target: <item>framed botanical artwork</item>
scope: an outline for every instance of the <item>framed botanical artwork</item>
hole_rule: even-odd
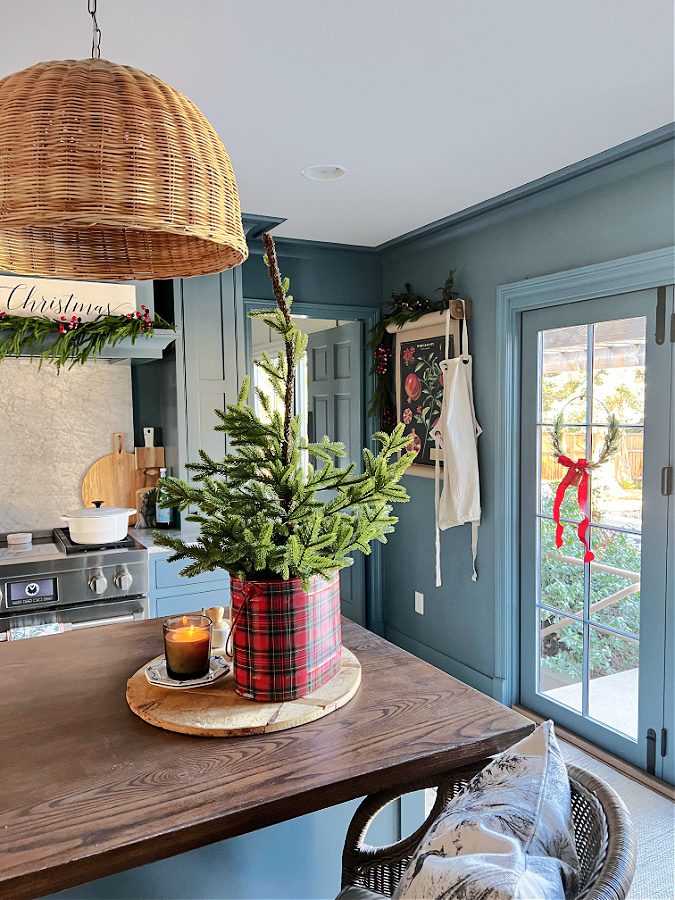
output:
[[[418,456],[414,464],[407,470],[407,474],[433,478],[437,452],[432,430],[440,415],[443,393],[442,374],[440,364],[445,357],[445,313],[429,313],[414,322],[392,329],[395,336],[395,390],[398,421],[404,423],[404,433],[410,435],[410,446],[418,451]],[[450,325],[449,358],[455,357],[459,344],[459,322],[453,318]]]

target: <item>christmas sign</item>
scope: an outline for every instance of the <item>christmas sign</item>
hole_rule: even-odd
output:
[[[65,316],[69,321],[73,317],[83,322],[93,321],[102,316],[134,314],[136,310],[136,289],[134,285],[30,278],[17,275],[0,275],[0,312],[9,316],[30,317],[46,317],[59,321]]]

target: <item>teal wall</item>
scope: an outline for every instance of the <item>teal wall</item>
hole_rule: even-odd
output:
[[[356,247],[289,240],[280,237],[275,239],[280,266],[283,274],[291,279],[291,292],[296,299],[309,304],[331,304],[361,306],[379,306],[382,296],[382,272],[380,255],[374,250]],[[251,255],[243,267],[243,294],[245,298],[273,300],[270,280],[262,258],[261,243],[253,241],[250,248]]]
[[[375,249],[276,238],[281,271],[290,277],[295,298],[307,304],[374,307],[407,282],[430,296],[454,267],[459,290],[475,302],[475,314],[471,326],[471,348],[475,359],[474,382],[477,413],[484,430],[479,442],[483,514],[479,545],[479,582],[469,581],[469,528],[452,529],[443,534],[443,589],[434,588],[433,481],[410,477],[405,479],[412,503],[399,508],[400,524],[384,550],[384,609],[371,608],[371,622],[379,632],[383,615],[387,638],[482,690],[499,698],[501,686],[495,682],[494,569],[499,548],[495,544],[494,508],[497,490],[494,430],[497,376],[495,369],[497,289],[498,285],[675,244],[673,213],[675,207],[672,128],[658,131],[526,187],[383,247]],[[271,288],[259,238],[250,242],[251,256],[241,269],[243,298],[272,300]],[[237,362],[227,370],[241,372],[245,354],[244,337],[239,326],[224,335],[224,352]],[[220,291],[218,275],[189,280],[192,308],[198,315],[199,295]],[[144,424],[152,423],[152,412],[158,405],[156,385],[144,383],[138,413]],[[425,594],[425,615],[414,613],[413,597],[415,589]],[[237,384],[225,384],[228,398],[235,395]],[[148,366],[138,367],[147,376]]]
[[[409,281],[417,291],[428,295],[443,282],[449,268],[456,268],[456,282],[462,295],[474,300],[474,318],[471,324],[471,351],[474,357],[474,386],[477,417],[483,428],[479,443],[483,519],[479,534],[478,583],[470,581],[469,526],[446,531],[442,536],[443,588],[434,588],[434,481],[406,476],[411,503],[401,509],[399,526],[385,549],[385,637],[475,686],[499,698],[501,685],[493,681],[495,670],[495,559],[500,550],[495,543],[495,497],[500,488],[496,473],[494,422],[496,418],[496,292],[498,285],[675,244],[674,217],[673,145],[671,141],[445,230],[402,242],[382,252],[384,296]],[[422,617],[414,612],[414,590],[425,594],[425,612]]]

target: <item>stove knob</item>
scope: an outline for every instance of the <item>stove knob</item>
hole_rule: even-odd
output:
[[[89,589],[96,594],[102,594],[106,589],[108,585],[107,580],[103,574],[97,574],[92,577],[89,582]]]
[[[122,572],[115,575],[114,580],[116,587],[121,590],[125,591],[125,592],[129,590],[132,584],[132,576],[127,572]]]

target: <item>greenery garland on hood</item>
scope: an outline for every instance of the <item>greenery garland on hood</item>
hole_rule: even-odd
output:
[[[175,330],[175,326],[156,316],[152,319],[146,307],[142,306],[139,312],[120,315],[103,315],[92,321],[82,321],[80,317],[63,315],[57,320],[44,316],[30,316],[24,317],[0,312],[0,362],[7,357],[27,356],[39,359],[39,366],[45,361],[59,368],[68,363],[72,366],[100,356],[106,346],[114,347],[122,341],[129,338],[133,345],[139,337],[151,337],[156,327]]]

